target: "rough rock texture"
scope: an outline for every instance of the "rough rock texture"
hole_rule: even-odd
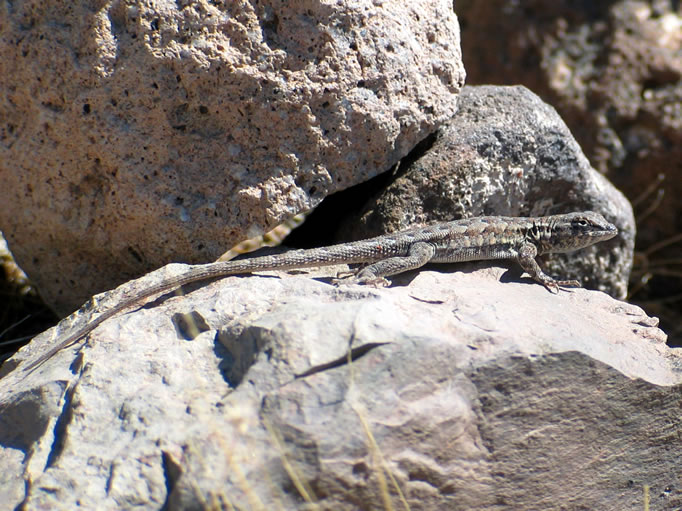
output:
[[[45,2],[1,2],[0,7],[0,202],[0,226],[17,260],[46,298],[61,314],[72,311],[88,297],[172,261],[203,262],[214,260],[237,242],[267,230],[297,212],[312,207],[330,193],[362,181],[390,167],[455,111],[457,94],[463,83],[458,27],[451,2],[440,0],[419,5],[407,0],[387,3],[365,0],[333,2],[177,2],[168,0],[99,2],[52,0]]]
[[[632,295],[655,314],[664,316],[677,344],[682,344],[682,278],[678,266],[682,228],[682,51],[682,7],[678,1],[613,0],[596,2],[529,0],[495,0],[489,1],[457,0],[454,5],[462,27],[462,49],[469,84],[523,84],[555,106],[595,167],[606,174],[634,203],[638,226],[637,235],[638,257],[635,262]]]
[[[335,287],[302,276],[230,278],[204,286],[183,297],[172,297],[102,324],[79,353],[66,349],[28,377],[6,363],[0,385],[0,500],[10,507],[114,509],[194,509],[198,508],[364,510],[404,509],[403,498],[412,510],[571,509],[645,509],[644,486],[650,487],[651,509],[672,510],[682,506],[678,477],[682,432],[678,409],[682,394],[682,354],[667,347],[655,320],[633,306],[584,289],[552,295],[539,285],[523,280],[501,283],[502,268],[468,265],[399,276],[393,288]],[[15,361],[29,360],[48,346],[56,332],[48,331],[16,355]],[[120,293],[183,268],[173,264],[104,298],[104,302]],[[195,333],[186,325],[188,315],[194,319]]]
[[[536,216],[584,210],[599,211],[619,228],[619,237],[580,252],[580,256],[562,254],[549,257],[547,266],[552,273],[580,280],[587,286],[605,291],[618,298],[626,297],[634,247],[635,227],[631,205],[619,191],[591,166],[565,124],[554,109],[524,87],[466,86],[460,96],[459,111],[448,123],[439,129],[431,146],[415,160],[401,166],[397,178],[369,202],[358,216],[347,221],[343,231],[346,238],[364,238],[399,230],[415,224],[483,215]]]

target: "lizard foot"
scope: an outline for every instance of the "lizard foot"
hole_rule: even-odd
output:
[[[543,281],[541,282],[548,290],[554,294],[558,294],[561,288],[578,288],[582,286],[578,281],[574,280],[564,280],[560,281],[552,280],[547,281]]]
[[[333,279],[332,282],[335,285],[351,285],[355,284],[366,285],[378,288],[379,287],[386,287],[390,285],[390,281],[383,277],[378,277],[374,275],[364,275],[354,275]]]

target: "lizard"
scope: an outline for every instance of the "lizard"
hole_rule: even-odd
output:
[[[562,253],[574,251],[614,237],[619,231],[599,213],[588,211],[538,217],[484,216],[430,224],[362,240],[316,248],[291,250],[280,254],[205,264],[189,265],[185,271],[138,292],[130,294],[82,327],[76,329],[25,368],[26,373],[32,371],[61,350],[76,343],[103,322],[122,311],[142,303],[145,299],[193,282],[239,274],[248,274],[259,271],[295,269],[343,264],[367,263],[344,282],[375,285],[388,285],[386,277],[422,267],[428,263],[452,263],[483,260],[515,260],[532,278],[554,293],[565,287],[581,287],[577,280],[556,280],[544,273],[536,261],[537,256],[549,253]]]

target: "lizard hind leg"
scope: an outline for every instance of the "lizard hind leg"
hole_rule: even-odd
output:
[[[417,242],[410,246],[405,256],[396,256],[387,258],[368,265],[357,272],[355,276],[346,279],[343,283],[353,284],[353,283],[369,285],[377,287],[390,285],[390,282],[383,277],[401,273],[424,266],[427,263],[432,259],[435,253],[435,248],[432,244],[425,242]]]

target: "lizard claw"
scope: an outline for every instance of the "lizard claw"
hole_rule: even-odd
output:
[[[386,287],[390,285],[390,281],[382,277],[372,276],[357,276],[354,275],[343,278],[336,278],[331,281],[335,285],[351,285],[355,284],[366,285],[374,287]]]
[[[558,283],[554,281],[550,281],[548,282],[543,282],[544,286],[552,293],[554,294],[558,294],[560,289]]]
[[[383,277],[373,277],[375,278],[358,279],[358,283],[362,283],[362,284],[371,286],[376,288],[383,287],[387,287],[391,284],[389,280]]]
[[[341,271],[337,273],[337,277],[332,281],[335,283],[339,283],[349,279],[350,278],[354,277],[358,273],[357,269],[350,269],[345,271]]]
[[[560,281],[553,280],[542,282],[548,290],[554,294],[558,294],[562,288],[578,288],[582,286],[578,281],[574,280],[566,280]]]
[[[558,286],[563,287],[581,287],[581,285],[579,281],[575,280],[566,280],[564,281],[558,281],[556,282]]]

